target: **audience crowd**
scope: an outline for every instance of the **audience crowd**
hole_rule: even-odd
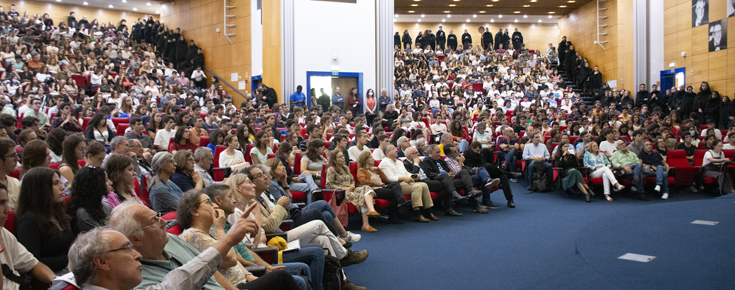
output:
[[[45,289],[110,289],[365,289],[349,281],[343,268],[367,260],[368,250],[351,250],[363,236],[347,231],[349,212],[359,216],[363,233],[379,231],[370,223],[383,214],[391,224],[404,224],[401,213],[405,207],[414,223],[439,222],[438,212],[447,217],[463,216],[456,208],[469,204],[473,213],[486,214],[499,207],[491,201],[491,194],[501,189],[509,208],[515,208],[511,184],[525,178],[530,191],[560,190],[570,195],[584,195],[588,203],[597,191],[608,201],[621,192],[646,201],[651,194],[668,200],[670,186],[727,194],[735,191],[729,167],[735,147],[735,104],[703,82],[694,94],[692,86],[660,90],[642,84],[637,93],[609,88],[599,71],[566,40],[543,51],[525,48],[521,32],[485,36],[474,48],[470,37],[459,42],[453,33],[423,31],[418,48],[396,45],[394,95],[369,89],[362,97],[355,87],[343,94],[335,87],[333,96],[312,94],[309,108],[299,85],[288,105],[280,104],[274,90],[261,84],[250,99],[236,105],[215,77],[207,86],[203,54],[193,41],[149,17],[135,21],[129,30],[125,20],[107,24],[70,14],[66,22],[55,24],[47,15],[21,16],[12,4],[7,12],[0,6],[2,74],[0,89],[0,217],[4,290],[27,286],[28,277]],[[687,175],[688,179],[669,184],[674,176]]]

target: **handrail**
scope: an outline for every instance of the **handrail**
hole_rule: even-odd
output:
[[[606,48],[601,44],[604,43],[601,41],[600,40],[600,15],[599,17],[600,6],[599,8],[600,1],[605,2],[607,1],[605,0],[597,0],[596,2],[597,8],[596,12],[597,20],[596,18],[597,24],[597,39],[596,43],[604,50],[606,50]],[[605,27],[607,27],[607,24],[605,24]],[[607,10],[607,8],[603,8],[606,10]],[[604,17],[607,18],[607,16]],[[605,43],[607,43],[608,42],[604,42]]]
[[[247,100],[251,99],[249,98],[244,94],[237,89],[231,85],[224,79],[220,77],[215,73],[209,69],[205,66],[203,66],[206,70],[218,79],[238,93],[242,96]]]

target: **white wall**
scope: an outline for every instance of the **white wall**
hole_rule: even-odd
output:
[[[361,96],[370,88],[379,91],[376,87],[376,28],[375,5],[374,1],[361,0],[356,3],[344,3],[324,1],[306,1],[296,0],[294,4],[294,64],[295,84],[303,86],[306,91],[306,71],[321,71],[358,72],[363,73],[363,90]],[[336,54],[337,60],[332,59]]]
[[[663,16],[664,10],[664,0],[650,0],[649,5],[648,25],[649,31],[648,45],[649,49],[649,62],[650,60],[649,72],[648,87],[660,81],[660,71],[668,69],[668,64],[664,64],[664,51],[663,47],[664,41],[664,20]]]
[[[262,38],[262,20],[261,22],[262,15],[261,10],[257,10],[257,0],[251,1],[251,65],[252,69],[251,76],[262,75],[263,65],[263,52],[262,47],[263,43]]]

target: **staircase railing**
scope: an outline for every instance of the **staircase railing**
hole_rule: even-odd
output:
[[[218,79],[223,83],[239,94],[247,100],[248,100],[252,99],[250,98],[231,85],[224,79],[219,76],[211,70],[209,69],[205,66],[203,66],[205,70],[212,74],[212,75]]]

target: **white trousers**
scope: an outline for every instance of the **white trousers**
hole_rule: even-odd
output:
[[[609,196],[610,192],[610,185],[612,185],[618,183],[612,171],[607,167],[603,167],[598,169],[591,173],[591,177],[593,178],[597,178],[602,177],[603,179],[604,194]]]
[[[325,248],[329,250],[329,253],[338,259],[342,259],[347,253],[346,249],[342,245],[338,238],[334,235],[331,232],[321,220],[315,220],[292,229],[287,232],[287,238],[288,242],[295,240],[299,240],[303,243],[316,243],[321,245]]]

